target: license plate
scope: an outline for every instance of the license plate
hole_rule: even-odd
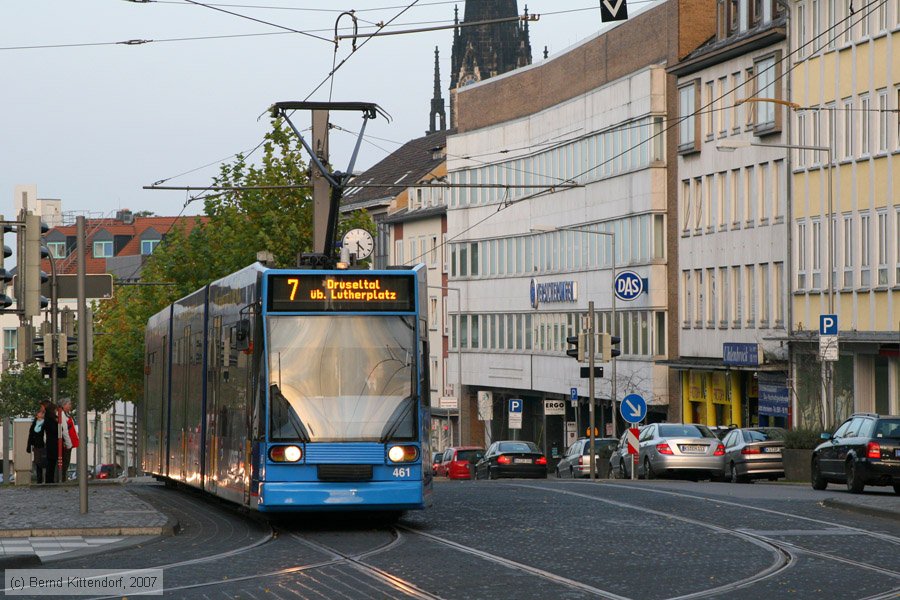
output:
[[[780,453],[782,449],[775,447],[765,447],[767,448],[763,448],[763,452],[768,453]]]
[[[531,464],[533,460],[529,459],[518,458],[513,460],[513,462],[517,464]]]
[[[707,445],[682,445],[680,449],[684,452],[701,452],[705,453],[707,449]]]

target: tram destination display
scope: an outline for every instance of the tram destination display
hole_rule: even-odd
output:
[[[406,275],[349,273],[345,274],[303,273],[270,275],[269,280],[269,310],[281,312],[362,311],[414,311],[414,278]]]

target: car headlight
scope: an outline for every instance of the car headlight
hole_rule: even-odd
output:
[[[414,462],[418,457],[418,449],[414,446],[401,446],[392,446],[388,451],[388,457],[391,462],[399,463],[402,462]]]
[[[298,462],[302,457],[302,451],[299,447],[291,445],[292,446],[275,446],[270,449],[269,454],[269,458],[274,462]]]

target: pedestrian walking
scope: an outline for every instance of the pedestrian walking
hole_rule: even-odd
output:
[[[46,469],[45,483],[53,483],[57,481],[57,476],[58,462],[61,454],[59,446],[62,440],[59,431],[58,409],[55,405],[48,401],[42,401],[45,411],[44,425],[43,428],[45,432]]]
[[[64,480],[67,475],[71,459],[72,451],[78,447],[79,443],[79,439],[74,420],[70,415],[72,407],[71,399],[65,398],[61,403],[60,421],[62,425],[61,429],[64,441],[63,456],[63,469],[62,471]]]
[[[45,431],[44,429],[45,417],[45,407],[40,405],[30,427],[27,442],[26,451],[32,455],[32,461],[35,472],[36,479],[36,483],[40,484],[44,483],[44,475],[46,468]]]

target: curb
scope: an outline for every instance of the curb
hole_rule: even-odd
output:
[[[169,518],[165,525],[159,526],[124,527],[120,526],[102,527],[67,528],[41,528],[6,530],[0,530],[0,538],[54,537],[71,536],[90,536],[94,537],[113,536],[174,536],[180,529],[180,525],[177,519]]]
[[[0,556],[0,570],[13,569],[18,569],[34,567],[39,567],[43,564],[40,558],[37,554],[26,554],[22,554],[6,555]]]
[[[837,509],[860,514],[868,516],[872,516],[900,522],[900,511],[860,505],[831,498],[827,498],[820,502],[823,507]]]

